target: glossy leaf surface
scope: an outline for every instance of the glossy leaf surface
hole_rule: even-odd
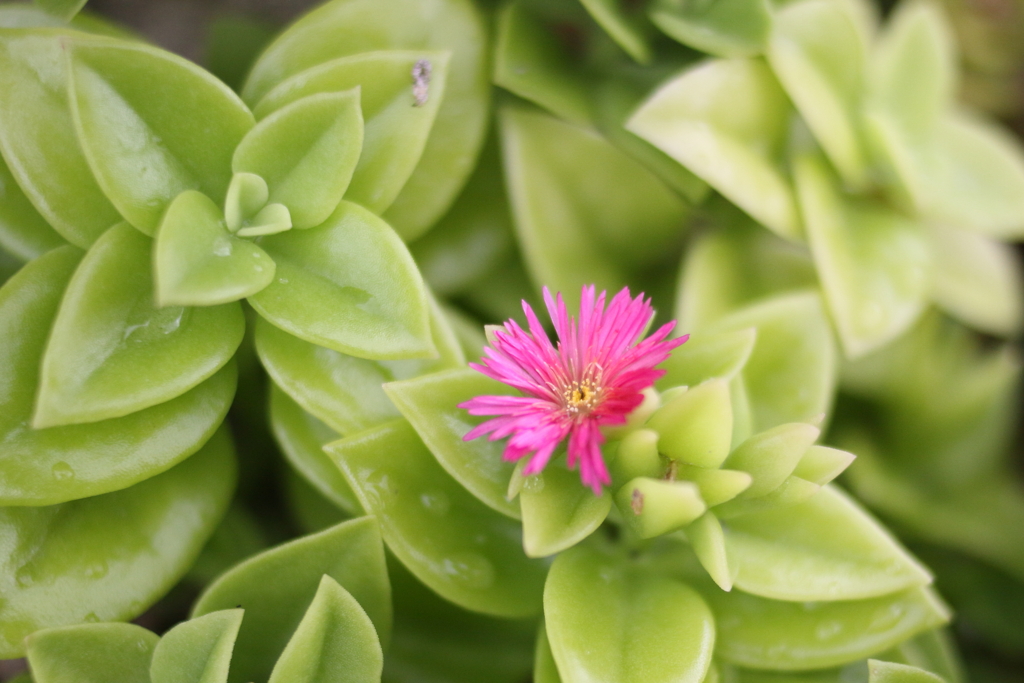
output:
[[[564,468],[556,464],[550,464],[542,472],[527,478],[519,495],[519,500],[522,512],[524,549],[528,557],[546,557],[571,547],[593,533],[607,517],[612,505],[612,495],[606,490],[599,496],[582,484],[578,473]]]
[[[262,290],[273,280],[276,266],[267,253],[250,241],[237,238],[226,229],[222,212],[212,200],[200,192],[190,190],[180,194],[171,202],[164,215],[155,243],[153,260],[157,299],[162,306],[208,306],[233,302]]]
[[[253,68],[243,91],[244,99],[254,105],[277,84],[298,73],[337,58],[380,50],[451,50],[451,67],[445,82],[444,97],[419,164],[384,217],[407,240],[421,234],[445,212],[471,170],[484,137],[489,97],[486,28],[479,9],[467,0],[334,0],[303,16],[269,46]]]
[[[559,556],[552,567],[544,595],[547,635],[563,681],[571,683],[599,680],[644,683],[700,683],[709,668],[715,641],[715,622],[711,611],[698,594],[680,581],[648,573],[587,547],[578,547]]]
[[[31,204],[17,183],[4,160],[0,157],[0,246],[6,251],[22,260],[29,260],[45,252],[67,243],[46,221]]]
[[[473,495],[493,509],[509,517],[520,519],[519,505],[505,497],[514,466],[502,459],[503,444],[483,437],[466,442],[463,438],[468,432],[487,418],[474,417],[457,405],[480,395],[511,395],[514,390],[471,369],[457,369],[387,384],[385,389],[401,413],[412,425],[443,468]]]
[[[43,359],[34,423],[35,428],[96,421],[125,415],[174,399],[211,376],[231,359],[244,333],[244,319],[239,304],[195,308],[155,307],[150,259],[151,241],[123,222],[109,231],[88,251],[69,283],[52,328]]]
[[[99,187],[81,149],[74,126],[67,91],[68,76],[64,56],[64,45],[72,39],[68,32],[11,30],[0,35],[0,149],[12,173],[30,201],[51,226],[68,241],[83,248],[87,247],[121,217]]]
[[[450,57],[447,51],[382,50],[338,58],[304,71],[278,85],[261,100],[255,111],[258,117],[263,118],[300,99],[320,93],[331,93],[358,88],[365,133],[362,139],[362,148],[345,198],[380,214],[393,203],[420,161],[444,96]],[[426,87],[419,100],[414,92],[412,73],[418,69],[425,69],[429,65]]]
[[[207,588],[193,608],[193,616],[199,616],[240,605],[245,610],[228,681],[240,683],[267,679],[278,657],[286,647],[314,599],[323,576],[327,575],[344,587],[355,598],[370,617],[383,642],[388,642],[392,621],[391,600],[383,549],[376,522],[372,518],[364,517],[337,525],[319,533],[303,537],[264,552],[236,566]]]
[[[868,664],[869,672],[869,683],[945,683],[943,678],[935,674],[917,667],[897,663],[875,660],[869,660]]]
[[[225,430],[221,430],[195,455],[169,470],[124,490],[53,506],[0,508],[0,527],[4,541],[0,547],[4,602],[0,609],[0,657],[9,658],[23,655],[22,638],[38,629],[90,621],[115,621],[135,618],[162,596],[185,574],[224,513],[233,492],[236,475],[233,448]]]
[[[182,622],[164,634],[154,651],[150,665],[150,683],[227,683],[230,663],[236,638],[243,618],[244,609],[229,609]]]
[[[670,399],[650,417],[645,426],[659,433],[659,451],[669,458],[697,466],[713,468],[719,467],[729,454],[733,425],[733,418],[730,401],[728,384],[723,380],[712,380]]]
[[[159,638],[153,632],[132,624],[107,623],[103,624],[86,624],[50,629],[32,635],[27,642],[28,657],[34,680],[40,683],[106,683],[110,681],[121,683],[149,683],[149,665]]]
[[[783,237],[794,239],[800,236],[800,225],[790,184],[782,172],[781,157],[787,136],[792,107],[774,76],[765,63],[755,60],[712,60],[687,70],[666,83],[647,100],[626,124],[627,129],[654,145],[685,166],[754,218]]]
[[[311,95],[278,110],[263,120],[244,137],[233,154],[232,167],[235,173],[252,173],[264,179],[269,187],[269,202],[282,204],[288,208],[295,228],[309,228],[320,224],[332,214],[349,187],[363,144],[363,122],[359,100],[359,90]]]
[[[920,588],[864,600],[825,602],[785,602],[768,600],[737,591],[727,593],[714,586],[703,592],[715,615],[718,637],[716,655],[727,662],[751,668],[790,671],[802,671],[837,666],[881,652],[916,634],[943,624],[949,617],[948,611],[933,592]]]
[[[426,296],[422,280],[408,251],[395,232],[381,219],[355,204],[343,201],[329,219],[317,228],[261,238],[258,243],[277,264],[276,281],[250,298],[250,303],[265,318],[287,332],[307,341],[359,357],[385,359],[430,357],[436,351],[431,341]]]
[[[71,51],[71,97],[76,127],[85,153],[101,187],[127,221],[147,234],[154,234],[166,205],[184,190],[197,189],[218,202],[224,198],[231,176],[230,158],[240,140],[254,124],[252,114],[229,88],[193,63],[161,50],[137,43],[115,43],[80,40],[73,43]]]
[[[467,609],[508,617],[530,616],[539,611],[546,566],[542,561],[526,559],[522,552],[519,524],[486,507],[446,473],[406,421],[385,424],[329,445],[326,450],[342,470],[366,510],[380,518],[383,535],[390,549],[417,578],[443,597]]]

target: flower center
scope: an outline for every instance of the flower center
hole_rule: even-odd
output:
[[[563,394],[565,409],[568,414],[573,417],[585,416],[591,413],[597,406],[600,401],[602,389],[593,379],[587,379],[573,382],[566,387]]]

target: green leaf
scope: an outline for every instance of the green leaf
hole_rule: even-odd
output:
[[[236,638],[242,622],[244,609],[228,609],[180,623],[165,634],[155,648],[150,666],[150,680],[154,683],[227,683],[229,667]]]
[[[1019,260],[1013,248],[987,237],[958,229],[934,225],[928,233],[933,261],[931,294],[937,305],[954,317],[975,328],[1000,336],[1015,336],[1024,326],[1024,278]]]
[[[945,683],[943,678],[935,674],[913,666],[876,660],[868,660],[869,676],[869,683]]]
[[[231,360],[244,334],[244,319],[239,304],[199,308],[155,307],[150,259],[151,241],[123,222],[110,230],[91,247],[66,288],[43,358],[33,428],[90,422],[122,416],[174,399],[205,380]]]
[[[546,567],[542,561],[527,559],[522,553],[519,524],[485,506],[453,480],[436,461],[407,422],[391,422],[329,445],[325,448],[343,472],[366,510],[379,518],[388,547],[416,577],[441,596],[467,609],[507,617],[530,616],[540,611],[540,598]]]
[[[743,441],[736,449],[732,451],[723,463],[724,467],[749,473],[753,479],[752,484],[739,495],[744,498],[754,498],[766,495],[779,487],[794,471],[803,456],[820,435],[820,430],[811,425],[803,423],[787,423],[756,434]]]
[[[609,557],[593,549],[581,546],[560,555],[552,567],[544,592],[545,618],[548,638],[563,681],[570,683],[599,680],[614,680],[623,683],[700,683],[708,670],[715,642],[715,628],[712,613],[698,594],[682,582],[634,568],[617,558]]]
[[[287,207],[296,228],[309,228],[320,224],[332,214],[349,187],[363,144],[363,120],[360,108],[360,90],[312,94],[281,108],[260,121],[242,140],[234,152],[232,167],[235,173],[250,173],[260,176],[267,182],[270,202],[279,203]]]
[[[64,238],[59,235],[34,208],[19,186],[4,160],[0,156],[0,247],[21,260],[28,261],[50,250],[67,243]]]
[[[708,509],[701,497],[699,488],[694,482],[637,477],[620,488],[615,497],[620,513],[635,534],[642,539],[648,539],[675,531],[700,518]]]
[[[322,577],[327,574],[352,594],[370,617],[382,642],[387,643],[392,623],[391,598],[383,549],[377,525],[373,518],[363,517],[273,548],[247,560],[230,570],[207,588],[193,608],[193,617],[239,606],[246,610],[232,660],[229,682],[236,683],[267,679],[277,660],[315,597]]]
[[[76,246],[87,247],[120,218],[117,211],[100,189],[80,147],[71,113],[67,90],[68,77],[64,51],[73,34],[65,31],[11,30],[0,34],[0,150],[15,179],[35,208],[60,235]]]
[[[677,41],[694,48],[720,57],[750,57],[764,52],[772,25],[772,9],[768,0],[721,0],[717,2],[685,2],[681,0],[661,0],[654,3],[650,13],[651,19],[658,28]]]
[[[463,366],[465,361],[454,335],[435,302],[431,299],[429,305],[432,339],[440,354],[440,358],[417,360],[373,361],[348,355],[299,339],[260,319],[256,322],[256,347],[264,367],[279,386],[306,410],[341,434],[350,434],[399,417],[400,413],[382,389],[385,383],[417,376],[444,368]]]
[[[652,58],[650,43],[653,31],[638,7],[632,7],[617,0],[581,0],[581,2],[591,16],[608,34],[612,39],[638,63],[647,64]]]
[[[830,413],[835,390],[838,370],[835,343],[818,294],[799,292],[771,297],[732,314],[712,327],[717,332],[757,327],[757,337],[753,351],[741,374],[747,388],[754,420],[753,431],[761,431],[790,422],[816,423]]]
[[[125,218],[146,234],[154,234],[167,205],[184,190],[198,189],[218,203],[224,199],[231,176],[231,156],[240,141],[254,124],[252,114],[230,89],[196,64],[156,48],[134,43],[115,43],[81,39],[70,45],[70,94],[77,132],[90,165],[104,191]]]
[[[547,635],[543,621],[538,630],[536,645],[533,676],[534,683],[562,683]]]
[[[713,586],[701,591],[715,613],[718,636],[715,654],[723,660],[740,666],[787,671],[801,671],[838,666],[881,652],[916,634],[943,624],[949,619],[949,611],[929,589],[918,588],[865,600],[822,602],[786,602],[769,600],[737,591],[725,592]]]
[[[218,431],[198,453],[166,472],[119,491],[47,507],[0,507],[0,529],[4,538],[3,565],[0,574],[4,599],[0,612],[0,658],[23,656],[23,637],[40,629],[89,621],[112,621],[134,619],[170,590],[187,571],[225,511],[235,486],[236,472],[233,449],[226,430]]]
[[[803,601],[826,600],[856,600],[880,596],[930,583],[932,577],[885,529],[838,489],[828,486],[805,502],[795,506],[737,517],[729,520],[725,538],[736,587],[746,592],[778,600]]]
[[[431,340],[425,289],[422,280],[408,251],[397,235],[384,221],[358,205],[342,201],[332,216],[317,228],[261,238],[258,242],[277,264],[277,280],[248,300],[264,318],[285,331],[307,341],[358,357],[381,359],[418,358],[429,357],[436,352]]]
[[[856,456],[848,452],[823,446],[816,445],[810,447],[804,454],[793,473],[796,476],[821,486],[831,481],[841,473],[852,463]]]
[[[523,0],[508,3],[500,10],[497,20],[493,80],[495,84],[547,110],[562,119],[579,124],[587,124],[591,119],[589,96],[589,79],[574,66],[573,61],[553,28]]]
[[[824,294],[847,356],[854,358],[884,345],[907,330],[924,310],[931,279],[931,263],[926,234],[921,226],[877,201],[842,196],[838,181],[820,160],[805,157],[796,162],[797,185],[807,233]]]
[[[420,0],[334,0],[305,15],[277,38],[266,50],[254,66],[242,92],[247,102],[255,105],[276,85],[299,73],[338,58],[385,50],[451,51],[450,68],[444,83],[444,97],[417,167],[384,217],[408,241],[425,232],[447,209],[472,170],[485,133],[490,94],[487,30],[484,17],[474,4],[465,0],[442,0],[433,3]],[[364,96],[373,79],[371,75],[363,82]],[[411,73],[407,72],[406,87],[412,89]]]
[[[868,162],[860,131],[862,100],[866,86],[867,56],[870,40],[856,4],[847,0],[804,0],[784,6],[775,14],[768,55],[771,67],[846,185],[855,188],[864,188],[868,181]]]
[[[293,682],[298,683],[361,683],[380,679],[383,663],[383,653],[372,622],[358,602],[329,575],[324,575],[314,598],[271,673],[269,683]]]
[[[340,435],[311,414],[305,411],[274,383],[270,389],[270,425],[279,446],[291,465],[321,494],[350,514],[360,514],[360,507],[354,494],[342,475],[322,450],[325,444],[337,440]]]
[[[663,390],[678,386],[695,386],[709,379],[718,378],[729,380],[739,373],[749,358],[756,340],[756,329],[750,329],[716,333],[699,332],[691,335],[685,343],[673,351],[669,358],[659,366],[666,371],[665,375],[656,385]]]
[[[593,132],[529,109],[510,107],[502,110],[501,123],[506,175],[515,224],[530,274],[535,283],[563,293],[571,306],[583,284],[596,283],[598,290],[619,291],[632,273],[643,273],[664,259],[681,240],[688,206],[650,171]]]
[[[33,678],[38,683],[149,683],[149,665],[159,638],[151,631],[132,624],[109,623],[105,624],[86,624],[44,630],[30,636],[27,643],[28,656]]]
[[[255,112],[260,119],[278,113],[281,108],[319,93],[336,95],[341,91],[358,88],[365,133],[362,138],[362,152],[355,148],[358,161],[345,197],[379,214],[392,204],[420,161],[438,111],[444,98],[450,55],[448,51],[429,51],[387,50],[338,58],[302,72],[280,84],[260,100]],[[424,67],[421,63],[430,64],[425,91],[418,100],[413,88],[413,72]]]
[[[571,547],[583,540],[596,530],[607,517],[612,505],[612,495],[606,490],[599,496],[582,483],[578,474],[556,464],[550,464],[544,471],[526,478],[519,495],[523,524],[523,544],[527,557],[546,557]]]
[[[760,61],[752,60],[711,60],[684,71],[657,90],[636,112],[626,124],[628,130],[649,142],[688,168],[755,219],[781,236],[791,239],[800,238],[800,226],[792,189],[782,169],[782,157],[788,135],[792,106],[767,65]]]
[[[275,264],[262,249],[249,241],[237,238],[227,230],[222,213],[214,202],[201,192],[190,190],[182,193],[171,202],[164,215],[155,241],[153,260],[157,301],[162,306],[208,306],[233,302],[262,290],[274,279]]]
[[[473,417],[458,405],[480,395],[514,395],[514,390],[471,369],[455,369],[386,384],[385,390],[400,412],[412,425],[442,467],[466,489],[489,507],[511,518],[520,519],[519,505],[505,497],[514,466],[502,459],[503,444],[483,437],[466,442],[463,437],[472,429],[487,418]]]
[[[35,4],[49,13],[66,21],[71,20],[82,8],[86,4],[87,0],[34,0]]]
[[[722,524],[713,512],[709,511],[688,526],[685,532],[695,554],[709,575],[722,590],[728,591],[732,590],[734,582],[734,571],[728,556],[728,551]]]
[[[659,433],[659,451],[671,459],[698,466],[713,468],[720,466],[729,454],[732,434],[732,416],[728,383],[723,380],[717,379],[708,381],[669,400],[651,416],[645,427]]]

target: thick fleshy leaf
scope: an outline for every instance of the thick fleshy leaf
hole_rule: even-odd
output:
[[[823,446],[811,446],[804,454],[794,471],[794,475],[812,483],[822,486],[831,481],[841,473],[852,463],[856,456],[848,452]]]
[[[229,681],[239,683],[267,679],[316,594],[322,577],[326,575],[338,582],[355,598],[370,617],[383,643],[388,641],[392,621],[391,598],[382,543],[376,522],[372,518],[363,517],[287,543],[250,558],[223,575],[202,594],[193,609],[193,617],[240,606],[245,612],[232,660]]]
[[[577,69],[572,68],[573,62],[552,27],[530,7],[528,2],[518,0],[503,7],[497,19],[494,71],[493,79],[495,84],[545,109],[563,119],[574,123],[587,124],[591,118],[587,78]]]
[[[149,665],[159,638],[149,630],[132,624],[109,623],[105,624],[85,624],[44,630],[30,636],[27,643],[28,657],[33,679],[38,683],[107,683],[113,681],[120,683],[149,683]]]
[[[31,204],[17,183],[4,160],[0,156],[0,247],[21,260],[28,261],[45,252],[63,245],[67,242],[53,229]]]
[[[618,291],[634,271],[644,272],[665,259],[681,241],[688,209],[684,201],[666,187],[654,174],[596,134],[541,113],[512,106],[502,112],[501,122],[506,176],[516,227],[529,271],[535,283],[563,293],[571,303],[583,284],[596,283],[599,290]]]
[[[729,520],[725,536],[730,563],[735,573],[735,585],[743,591],[768,598],[791,601],[838,600],[856,600],[880,596],[929,583],[931,578],[928,572],[900,546],[890,534],[849,498],[833,487],[824,487],[818,494],[801,504],[781,509],[736,517]]]
[[[713,512],[709,511],[686,527],[686,537],[701,564],[719,587],[726,591],[730,591],[733,587],[734,573],[729,559],[723,527],[720,521]]]
[[[153,259],[157,302],[162,306],[208,306],[236,301],[260,291],[272,281],[275,273],[275,264],[261,248],[251,242],[234,236],[226,229],[221,211],[214,202],[201,192],[190,190],[182,193],[171,202],[165,213],[155,242]]]
[[[621,3],[616,0],[581,0],[581,2],[593,18],[608,34],[612,39],[636,61],[642,64],[648,63],[652,57],[650,44],[652,29],[641,11],[641,7]]]
[[[945,683],[944,679],[935,674],[920,668],[908,665],[876,660],[868,660],[869,676],[869,683]]]
[[[74,35],[66,31],[10,30],[0,35],[0,150],[13,175],[32,204],[53,228],[68,241],[83,248],[87,247],[120,218],[117,211],[100,189],[80,147],[73,121],[67,91],[67,72],[63,46]]]
[[[151,241],[123,222],[108,231],[86,254],[67,287],[50,334],[43,359],[33,424],[36,428],[89,422],[122,416],[171,400],[207,379],[231,359],[244,334],[244,319],[239,303],[213,307],[155,307],[150,259]]]
[[[563,681],[573,683],[601,680],[614,680],[623,683],[700,683],[708,670],[716,637],[712,612],[698,594],[682,582],[632,567],[621,559],[581,546],[560,555],[552,567],[544,592],[545,619],[548,638]]]
[[[578,473],[566,469],[556,464],[550,464],[540,473],[526,478],[519,495],[523,524],[523,545],[528,557],[546,557],[571,547],[584,539],[596,530],[607,517],[612,505],[612,495],[606,490],[599,496],[581,483]]]
[[[751,60],[712,60],[687,70],[664,85],[647,100],[626,124],[627,129],[654,145],[685,166],[758,221],[785,238],[795,239],[800,236],[800,226],[792,189],[783,171],[782,160],[793,107],[765,62]]]
[[[105,193],[128,221],[147,234],[154,234],[166,205],[184,190],[197,189],[218,201],[224,198],[231,176],[230,160],[236,146],[254,123],[251,113],[229,88],[192,62],[143,44],[99,42],[85,39],[73,42],[70,51],[71,101],[77,130],[88,161]]]
[[[757,328],[757,337],[752,355],[741,372],[748,394],[753,417],[753,432],[762,431],[787,422],[816,423],[827,416],[831,409],[838,373],[835,344],[819,295],[815,293],[794,293],[776,296],[736,312],[712,326],[713,331],[721,331]]]
[[[219,431],[198,453],[168,471],[123,490],[53,506],[0,508],[0,537],[4,538],[0,551],[3,603],[0,607],[0,658],[23,656],[23,637],[39,629],[90,621],[115,621],[135,618],[170,590],[184,575],[224,513],[234,489],[236,470],[233,448],[225,430]]]
[[[259,244],[277,264],[276,281],[248,300],[262,316],[285,331],[307,341],[345,353],[365,358],[388,359],[429,357],[436,352],[431,340],[426,295],[423,282],[407,249],[398,236],[383,220],[358,205],[343,200],[329,219],[317,228],[261,238]]]
[[[865,86],[870,37],[858,15],[856,3],[848,0],[803,0],[782,7],[774,17],[768,56],[773,70],[828,157],[848,186],[862,188],[868,181],[868,163],[860,132],[860,114]]]
[[[151,683],[227,683],[229,668],[234,646],[244,613],[242,609],[227,609],[180,623],[165,634],[155,648],[149,670]]]
[[[309,607],[274,667],[268,683],[367,683],[380,680],[383,663],[383,652],[372,622],[358,601],[329,575],[325,574]]]
[[[344,478],[322,449],[325,444],[337,440],[340,434],[303,409],[275,384],[270,387],[270,425],[279,446],[291,465],[324,496],[350,514],[359,514],[360,508],[354,494]]]
[[[772,24],[772,9],[768,0],[721,0],[711,3],[682,2],[678,0],[661,0],[654,4],[650,12],[651,19],[662,31],[679,42],[704,52],[723,57],[745,57],[760,54],[766,48]]]
[[[945,226],[932,226],[928,233],[933,261],[932,278],[932,296],[937,304],[951,315],[971,326],[991,334],[1011,336],[1019,332],[1024,323],[1024,279],[1019,258],[1013,248],[984,236]]]
[[[387,50],[338,58],[302,72],[280,84],[259,101],[255,114],[262,119],[299,100],[319,93],[330,94],[358,87],[365,133],[362,138],[362,151],[355,147],[358,161],[345,197],[379,214],[392,204],[419,162],[444,96],[450,53],[438,51]],[[426,69],[425,91],[417,96],[412,73]]]
[[[700,518],[708,509],[701,497],[699,488],[694,482],[637,477],[620,488],[615,497],[619,512],[635,534],[642,539],[652,538],[678,530]]]
[[[745,329],[715,334],[702,332],[694,334],[681,346],[674,350],[670,357],[658,367],[667,371],[665,375],[656,385],[662,390],[677,386],[695,386],[711,378],[731,379],[741,370],[749,358],[756,339],[756,328]]]
[[[727,593],[709,585],[702,593],[716,616],[717,635],[716,655],[727,662],[751,668],[790,671],[801,671],[838,666],[882,652],[916,634],[936,627],[949,620],[949,610],[930,589],[916,588],[871,599],[827,602],[785,602],[756,597],[736,590]]]
[[[729,454],[722,466],[746,472],[752,476],[752,484],[740,494],[745,498],[753,498],[763,496],[778,488],[793,472],[802,457],[820,435],[820,430],[811,425],[803,423],[787,423],[756,434],[745,440]]]
[[[82,8],[86,3],[87,0],[34,0],[35,4],[51,14],[65,20],[69,20],[75,16]]]
[[[408,420],[445,470],[473,495],[493,509],[512,518],[520,518],[520,505],[505,498],[514,466],[502,459],[503,444],[483,437],[466,442],[463,438],[468,432],[487,418],[473,417],[458,405],[480,395],[514,395],[514,390],[471,369],[456,369],[386,384],[385,390],[403,416]]]
[[[444,97],[417,167],[384,217],[408,241],[425,232],[447,209],[471,171],[485,134],[490,93],[486,23],[479,8],[467,0],[334,0],[303,16],[268,47],[252,69],[243,91],[246,101],[255,105],[277,84],[299,73],[338,58],[383,50],[451,51],[450,69],[444,83]],[[405,85],[412,88],[411,72]]]
[[[342,470],[366,510],[379,518],[387,545],[415,576],[443,597],[467,609],[508,617],[530,616],[539,611],[546,566],[542,561],[526,559],[522,552],[519,524],[485,506],[447,474],[406,421],[389,423],[326,446],[326,450]]]
[[[732,434],[732,414],[728,384],[725,380],[715,379],[688,390],[676,397],[669,400],[651,416],[645,426],[659,433],[659,451],[669,458],[693,465],[712,468],[719,467],[729,454]]]
[[[547,635],[546,626],[542,622],[538,630],[535,652],[534,669],[533,673],[534,683],[562,683]]]
[[[847,356],[854,358],[882,346],[908,329],[924,309],[931,282],[931,264],[927,234],[922,226],[878,201],[843,196],[839,183],[822,160],[806,157],[796,161],[796,180],[806,231],[825,297]]]
[[[310,95],[277,110],[265,118],[242,139],[233,155],[232,166],[235,173],[252,173],[265,179],[269,190],[269,202],[282,204],[288,208],[295,228],[309,228],[320,224],[332,214],[349,187],[363,144],[363,120],[361,112],[359,89]]]
[[[437,305],[430,300],[430,319],[432,339],[440,354],[440,358],[417,360],[376,361],[355,357],[302,340],[285,332],[262,320],[256,322],[256,347],[265,368],[278,385],[306,410],[341,434],[351,434],[401,416],[382,388],[385,383],[417,376],[445,368],[463,366],[465,359],[451,329]]]

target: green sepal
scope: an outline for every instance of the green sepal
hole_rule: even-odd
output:
[[[42,630],[28,637],[26,647],[33,678],[38,683],[108,683],[112,681],[119,683],[150,683],[149,665],[159,638],[149,630],[133,624],[109,623],[95,623]]]
[[[253,115],[232,90],[192,62],[153,47],[137,43],[104,41],[82,38],[69,43],[70,100],[80,143],[100,186],[126,220],[146,234],[154,235],[167,205],[184,190],[198,189],[218,203],[224,199],[231,177],[231,154],[254,123]]]
[[[292,224],[297,228],[311,228],[324,222],[334,211],[349,187],[363,146],[363,121],[359,88],[340,92],[323,93],[307,96],[277,110],[262,120],[241,140],[232,157],[233,173],[250,173],[261,177],[267,184],[270,202],[284,205],[290,214]],[[253,226],[262,225],[258,216],[253,221]]]
[[[440,466],[412,428],[405,420],[385,424],[333,443],[324,448],[345,475],[364,508],[379,519],[387,546],[418,579],[444,598],[466,609],[506,617],[525,617],[540,611],[542,586],[547,567],[543,561],[525,558],[521,547],[518,523],[492,510],[469,493]]]
[[[237,473],[234,450],[226,430],[222,428],[196,454],[167,471],[123,490],[52,506],[0,508],[0,528],[14,550],[5,561],[3,585],[4,602],[0,607],[0,659],[24,656],[23,638],[36,630],[76,623],[135,619],[180,581],[222,518],[234,490]]]
[[[155,307],[153,280],[150,264],[152,241],[124,222],[111,228],[89,249],[67,286],[43,355],[33,426],[39,428],[91,422],[127,415],[176,398],[213,375],[232,358],[244,334],[244,319],[239,303],[197,308]]]
[[[553,565],[544,590],[544,609],[548,640],[564,683],[582,683],[601,679],[629,683],[700,683],[709,669],[716,639],[714,616],[697,592],[680,581],[635,567],[621,558],[609,556],[587,546],[580,546],[559,555]]]
[[[383,666],[383,653],[373,623],[358,601],[333,578],[325,573],[321,579],[317,592],[275,665],[269,678],[269,683],[361,683],[380,680]]]
[[[714,60],[702,63],[673,78],[651,95],[626,124],[627,129],[660,149],[696,174],[755,219],[781,236],[798,240],[802,231],[792,189],[783,171],[782,158],[787,140],[792,107],[772,72],[761,60],[745,60]]]
[[[226,227],[222,213],[215,203],[201,192],[189,190],[182,193],[171,202],[164,215],[153,246],[153,265],[157,303],[161,306],[209,306],[237,301],[260,291],[273,281],[276,267],[272,259],[257,245],[234,236]]]
[[[396,233],[381,219],[358,205],[343,200],[329,219],[318,227],[259,238],[258,243],[277,264],[276,279],[267,287],[248,299],[260,315],[285,331],[309,342],[355,356],[376,359],[425,358],[438,353],[431,340],[426,290],[409,252]]]
[[[388,580],[383,546],[376,521],[369,517],[361,517],[276,547],[250,558],[228,571],[204,591],[193,608],[193,618],[221,610],[241,606],[246,612],[236,643],[229,679],[233,683],[266,680],[315,596],[324,575],[329,576],[353,595],[369,616],[382,643],[388,643],[392,621],[391,592]]]
[[[701,497],[699,487],[691,482],[638,477],[628,482],[619,489],[615,496],[615,501],[622,516],[637,536],[644,539],[658,536],[683,528],[707,512],[707,506]]]
[[[590,535],[604,522],[612,506],[612,497],[606,489],[598,496],[588,487],[581,484],[579,475],[556,464],[549,464],[543,471],[526,478],[518,497],[522,512],[523,532],[523,546],[527,557],[546,557],[572,547]]]
[[[712,3],[695,3],[676,0],[661,0],[653,3],[650,12],[651,19],[659,29],[677,41],[701,51],[722,57],[748,57],[760,54],[765,50],[772,26],[772,6],[767,0],[722,0]]]
[[[227,683],[230,663],[237,635],[242,622],[244,609],[227,609],[180,623],[163,635],[153,652],[149,670],[149,683]]]
[[[669,400],[650,417],[646,424],[646,428],[659,432],[659,451],[668,458],[697,466],[715,468],[722,464],[729,453],[732,434],[732,414],[728,383],[723,380],[717,379],[708,381]]]
[[[820,435],[820,430],[811,425],[800,423],[791,423],[781,425],[752,436],[739,445],[726,459],[722,466],[747,472],[753,477],[753,483],[740,495],[744,498],[754,498],[766,495],[780,486],[794,471],[801,458]]]

